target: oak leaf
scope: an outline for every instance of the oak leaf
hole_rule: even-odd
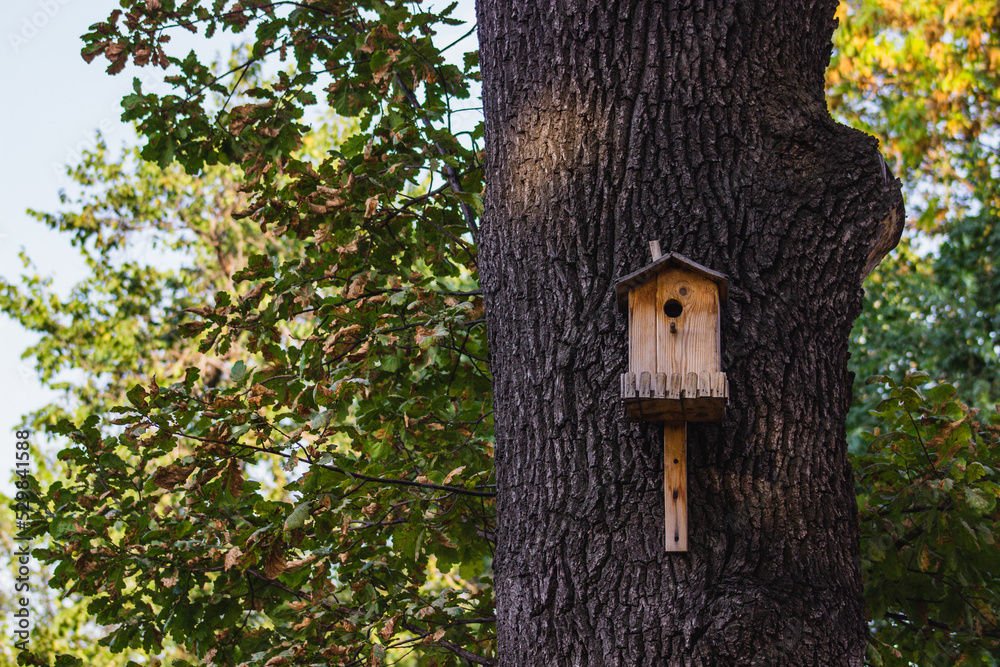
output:
[[[398,617],[394,617],[390,619],[385,625],[379,632],[380,637],[384,640],[388,640],[394,635],[395,631],[395,625]]]
[[[227,571],[238,564],[240,559],[243,555],[243,553],[239,546],[235,546],[227,552],[224,562],[224,570]]]
[[[156,486],[167,490],[171,490],[178,484],[186,480],[194,469],[195,465],[183,466],[176,464],[169,465],[160,467],[153,475],[153,481]]]
[[[377,212],[378,208],[379,199],[379,195],[375,195],[366,199],[365,219],[371,217]]]
[[[449,484],[454,477],[462,472],[466,469],[466,466],[462,466],[455,469],[448,473],[443,482],[445,485]]]
[[[226,488],[233,497],[240,497],[242,493],[243,477],[243,473],[242,468],[238,459],[232,458],[229,462],[226,473]]]
[[[270,579],[275,579],[286,570],[286,562],[281,547],[280,543],[275,543],[271,548],[266,559],[264,571],[266,577]]]

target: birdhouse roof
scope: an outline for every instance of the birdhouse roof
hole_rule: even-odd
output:
[[[654,278],[660,273],[670,268],[680,268],[688,270],[713,282],[718,286],[720,305],[725,305],[728,295],[728,280],[725,275],[712,270],[677,253],[666,253],[646,266],[621,278],[616,282],[615,287],[619,308],[623,311],[627,311],[628,305],[628,293],[637,286],[641,285]]]

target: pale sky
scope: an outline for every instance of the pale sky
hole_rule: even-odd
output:
[[[0,275],[13,280],[23,271],[18,254],[23,247],[43,274],[52,276],[58,289],[65,291],[84,275],[84,266],[66,239],[25,215],[27,208],[53,213],[59,210],[58,191],[71,185],[62,168],[82,150],[93,145],[96,130],[101,129],[112,149],[135,139],[130,126],[120,122],[120,99],[131,91],[132,77],[142,74],[131,68],[114,77],[107,75],[100,57],[89,66],[80,58],[81,36],[91,24],[105,19],[118,5],[117,0],[4,0],[0,8],[0,88],[3,98],[0,114]],[[20,359],[21,352],[35,340],[4,314],[0,319],[0,491],[11,492],[7,479],[14,460],[14,429],[21,415],[48,403],[52,396],[40,388],[30,363]],[[454,16],[474,21],[474,0],[463,0]],[[468,28],[442,31],[436,41],[446,45]],[[451,54],[460,60],[462,48]],[[428,5],[444,6],[443,0]]]
[[[82,44],[78,36],[118,5],[113,0],[5,0],[0,11],[0,89],[4,95],[0,113],[0,144],[3,148],[0,172],[0,273],[7,278],[17,277],[23,268],[17,256],[22,246],[44,274],[52,275],[59,287],[66,290],[83,275],[83,266],[65,240],[24,214],[25,208],[54,212],[59,208],[58,192],[69,183],[61,168],[81,148],[92,144],[96,128],[102,128],[114,143],[128,139],[132,131],[121,122],[118,101],[130,89],[131,77],[109,77],[100,66],[87,66],[78,55]],[[32,367],[20,359],[21,351],[35,340],[6,316],[0,318],[0,490],[9,491],[7,471],[12,468],[15,436],[13,430],[21,414],[45,404],[49,400],[35,379]]]

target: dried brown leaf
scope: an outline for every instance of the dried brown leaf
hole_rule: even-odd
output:
[[[391,618],[379,632],[380,637],[384,640],[388,640],[394,635],[395,631],[395,626],[398,617]]]
[[[375,195],[366,199],[365,219],[371,217],[377,212],[378,208],[379,199],[379,195]]]
[[[232,458],[229,462],[226,473],[226,485],[229,492],[233,497],[240,497],[242,493],[242,486],[244,481],[242,467],[238,459]]]
[[[363,294],[365,286],[371,281],[367,273],[363,273],[356,278],[355,278],[349,286],[344,294],[345,299],[354,299],[359,297]]]
[[[418,325],[415,330],[415,341],[419,347],[428,339],[433,338],[434,332],[423,327]]]
[[[195,467],[194,465],[184,466],[177,464],[170,464],[172,465],[162,466],[154,473],[153,480],[157,487],[169,490],[173,489],[178,484],[184,482],[188,478]]]
[[[282,550],[280,542],[276,542],[271,548],[266,559],[264,571],[266,577],[270,579],[276,578],[286,570],[286,562]]]
[[[446,632],[445,629],[439,629],[431,635],[427,636],[424,641],[424,643],[429,643],[436,642],[443,638]]]
[[[243,553],[239,546],[235,546],[227,552],[224,562],[224,570],[228,571],[239,563],[240,559],[243,555]]]
[[[248,404],[255,408],[259,408],[264,400],[266,398],[275,396],[276,392],[268,388],[261,383],[257,383],[251,388],[250,395],[248,399]]]
[[[317,560],[318,556],[314,554],[302,559],[298,559],[287,563],[285,569],[287,571],[294,571]]]

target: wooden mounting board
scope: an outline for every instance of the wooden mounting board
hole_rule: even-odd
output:
[[[687,552],[687,498],[686,483],[687,479],[686,462],[686,422],[664,422],[664,484],[665,506],[665,548],[667,552]]]

